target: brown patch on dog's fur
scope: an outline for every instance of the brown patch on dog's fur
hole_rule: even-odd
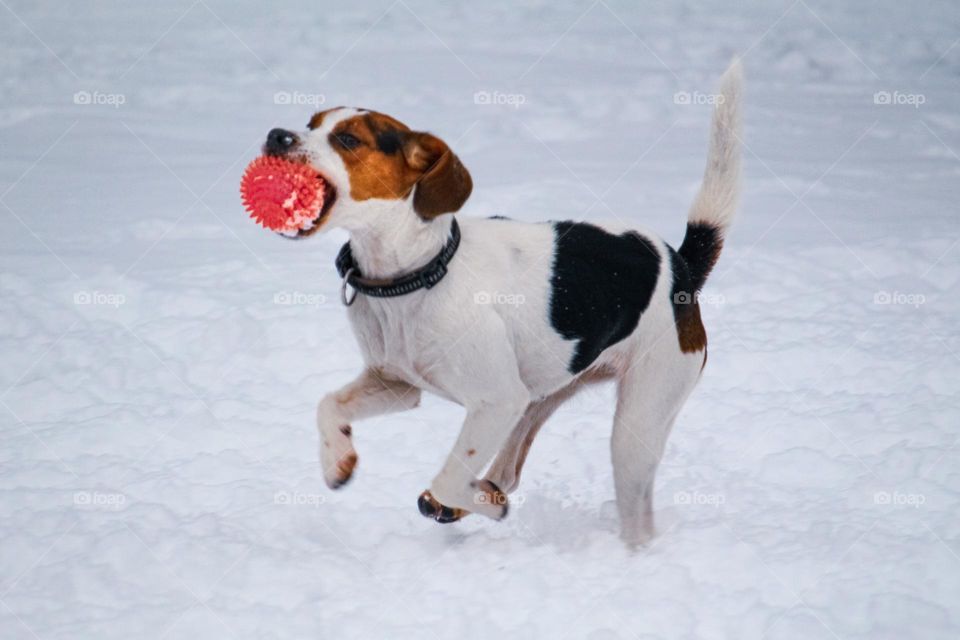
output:
[[[405,199],[415,187],[414,208],[422,218],[427,219],[459,210],[472,191],[472,181],[467,170],[444,142],[431,134],[411,131],[406,125],[389,116],[374,112],[369,112],[343,120],[331,131],[328,141],[341,158],[350,176],[350,195],[357,201],[372,199]],[[353,148],[347,148],[339,141],[338,135],[349,134],[360,140],[360,144]]]
[[[344,482],[351,477],[359,458],[355,452],[351,452],[337,461],[337,466],[338,478]]]
[[[378,136],[382,134],[402,135],[410,130],[405,125],[388,116],[376,113],[368,113],[349,118],[337,124],[330,134],[330,144],[341,158],[350,176],[350,195],[354,200],[361,201],[372,199],[402,199],[408,196],[420,175],[418,171],[408,165],[402,152],[385,153],[378,147]],[[360,141],[359,145],[350,150],[338,142],[337,135],[350,134]]]
[[[698,302],[693,302],[690,304],[678,305],[677,309],[676,326],[680,348],[683,353],[694,353],[706,349],[707,343],[707,338],[704,326],[702,322]]]
[[[352,436],[352,429],[351,425],[344,425],[340,427],[340,432],[344,435],[348,437]]]
[[[469,449],[468,449],[466,453],[467,456],[472,456],[476,454],[476,450],[473,448]]]
[[[419,179],[413,202],[414,208],[420,217],[428,220],[440,215],[457,211],[462,207],[472,192],[472,177],[459,159],[442,140],[430,134],[420,132],[412,141],[404,145],[404,153],[410,164],[424,171]]]

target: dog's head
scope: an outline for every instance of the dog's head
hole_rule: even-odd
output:
[[[348,229],[362,229],[383,222],[383,216],[410,215],[428,221],[442,214],[458,211],[472,192],[472,181],[469,173],[447,144],[432,134],[414,131],[390,116],[367,110],[340,107],[316,113],[310,120],[305,131],[299,133],[280,129],[270,131],[263,149],[266,154],[306,162],[319,172],[327,184],[326,198],[318,219],[310,229],[299,232],[300,237],[310,235],[321,229],[336,226]]]

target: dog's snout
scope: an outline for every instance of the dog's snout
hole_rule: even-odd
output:
[[[266,153],[270,155],[281,155],[288,151],[297,143],[298,139],[295,133],[279,128],[274,128],[268,134],[265,149]]]

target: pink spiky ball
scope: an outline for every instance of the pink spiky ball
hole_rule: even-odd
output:
[[[242,177],[240,187],[243,205],[253,219],[265,228],[278,232],[294,233],[311,228],[323,209],[326,185],[320,174],[306,164],[272,156],[260,156],[249,164]]]

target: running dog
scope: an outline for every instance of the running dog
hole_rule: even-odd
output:
[[[467,414],[452,452],[419,501],[420,513],[439,522],[452,522],[472,511],[499,521],[508,513],[508,494],[515,490],[530,447],[540,427],[562,403],[587,384],[614,380],[618,392],[611,444],[613,471],[622,536],[628,543],[643,543],[654,535],[652,498],[655,474],[676,416],[699,379],[707,358],[707,340],[696,297],[717,259],[737,206],[740,184],[740,121],[742,70],[736,59],[723,75],[713,114],[706,171],[688,216],[685,238],[676,250],[648,230],[572,222],[527,223],[501,218],[454,218],[473,190],[470,174],[448,145],[430,133],[415,131],[391,117],[373,111],[342,107],[315,113],[305,131],[271,130],[264,153],[310,164],[323,178],[328,196],[312,227],[298,232],[300,238],[335,226],[347,230],[350,238],[337,259],[348,316],[366,365],[354,381],[322,397],[317,414],[323,475],[331,489],[348,482],[357,464],[351,425],[356,420],[417,407],[423,390],[464,406]]]

